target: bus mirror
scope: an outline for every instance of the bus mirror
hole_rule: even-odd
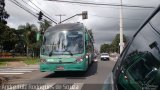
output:
[[[40,32],[37,32],[36,36],[36,40],[39,41],[40,39]]]
[[[88,35],[86,33],[85,36],[86,41],[90,40],[89,39]]]

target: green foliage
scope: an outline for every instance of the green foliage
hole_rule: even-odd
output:
[[[26,25],[19,25],[18,30],[16,30],[13,28],[11,28],[2,23],[0,23],[0,34],[1,32],[0,39],[0,52],[5,52],[3,51],[7,52],[12,51],[16,53],[20,53],[20,55],[25,55],[26,51],[28,56],[31,50],[31,54],[32,53],[36,51],[36,53],[34,55],[38,56],[39,54],[40,42],[37,42],[36,39],[36,34],[38,31],[37,27],[35,26],[37,25],[26,23]]]
[[[119,52],[119,48],[120,38],[120,33],[119,35],[118,33],[112,42],[111,47],[113,52]],[[123,42],[126,43],[127,42],[126,39],[125,35],[123,35]]]
[[[110,45],[108,44],[103,44],[102,46],[101,44],[100,51],[102,53],[110,51],[109,48],[110,50]]]
[[[15,29],[10,28],[7,26],[1,23],[0,24],[0,34],[1,32],[0,39],[0,46],[2,46],[4,47],[0,49],[7,50],[7,51],[13,49],[16,42],[17,43],[18,42],[18,38],[15,33]]]
[[[28,58],[24,60],[23,59],[23,63],[28,64],[26,65],[38,64],[39,64],[40,60],[39,62],[39,58]]]
[[[0,58],[0,62],[10,62],[17,61],[21,61],[25,58]]]
[[[27,54],[28,57],[29,51],[32,51],[32,54],[34,52],[34,48],[39,45],[36,45],[40,43],[37,43],[36,38],[36,34],[38,30],[36,26],[33,24],[26,23],[26,25],[20,25],[18,28],[19,32],[16,34],[20,34],[17,36],[21,37],[21,40],[26,47],[25,47]],[[40,47],[36,47],[38,48]],[[36,49],[38,50],[40,49]]]
[[[2,67],[6,65],[8,63],[6,62],[0,62],[0,67]]]
[[[39,43],[38,41],[39,44],[42,43],[43,36],[44,32],[48,29],[48,26],[49,28],[52,24],[53,23],[47,20],[45,18],[43,22],[39,22],[40,26],[40,32]]]
[[[51,26],[53,24],[49,21],[47,20],[42,21],[44,22],[39,22],[40,26],[40,30],[41,32],[45,32],[47,28]]]
[[[101,54],[103,52],[119,52],[119,48],[120,36],[118,33],[113,40],[111,44],[105,44],[101,45],[100,50]],[[127,42],[125,35],[123,35],[124,44],[125,43]]]
[[[29,65],[34,64],[38,64],[40,62],[39,59],[40,58],[30,58],[22,57],[24,58],[20,57],[21,58],[16,57],[18,58],[4,58],[2,59],[1,57],[0,62],[0,66],[5,66],[7,63],[8,62],[21,61],[26,64]]]

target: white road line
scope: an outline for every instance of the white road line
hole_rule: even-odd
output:
[[[74,83],[70,88],[69,90],[81,90],[83,86],[83,83]]]
[[[0,69],[0,75],[4,74],[2,75],[6,74],[10,75],[15,74],[22,74],[31,72],[35,70],[39,70],[38,69],[28,68],[2,68],[4,69]]]
[[[0,73],[0,75],[4,75],[5,74],[9,75],[14,74],[14,75],[17,74],[25,74],[23,73],[11,73],[3,72],[5,73]]]
[[[20,69],[8,68],[4,69],[0,69],[0,71],[3,70],[39,70],[37,69],[26,69],[28,68],[24,69],[26,68]]]
[[[31,71],[0,71],[0,73],[5,73],[6,72],[13,73],[18,72],[16,73],[23,72],[33,72]]]
[[[38,69],[11,69],[14,70],[40,70]]]
[[[45,90],[49,89],[57,83],[53,83],[51,84],[46,84],[41,86],[36,89],[37,90]],[[54,87],[53,90],[55,89]]]

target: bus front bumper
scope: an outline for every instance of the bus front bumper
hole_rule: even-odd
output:
[[[63,64],[59,64],[45,63],[41,63],[40,66],[40,71],[43,72],[48,72],[61,71],[85,71],[87,68],[86,62],[82,62],[78,63],[74,63],[66,64],[61,63]]]

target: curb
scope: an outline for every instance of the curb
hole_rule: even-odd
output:
[[[110,60],[113,61],[117,61],[117,58],[115,57],[110,57]]]

